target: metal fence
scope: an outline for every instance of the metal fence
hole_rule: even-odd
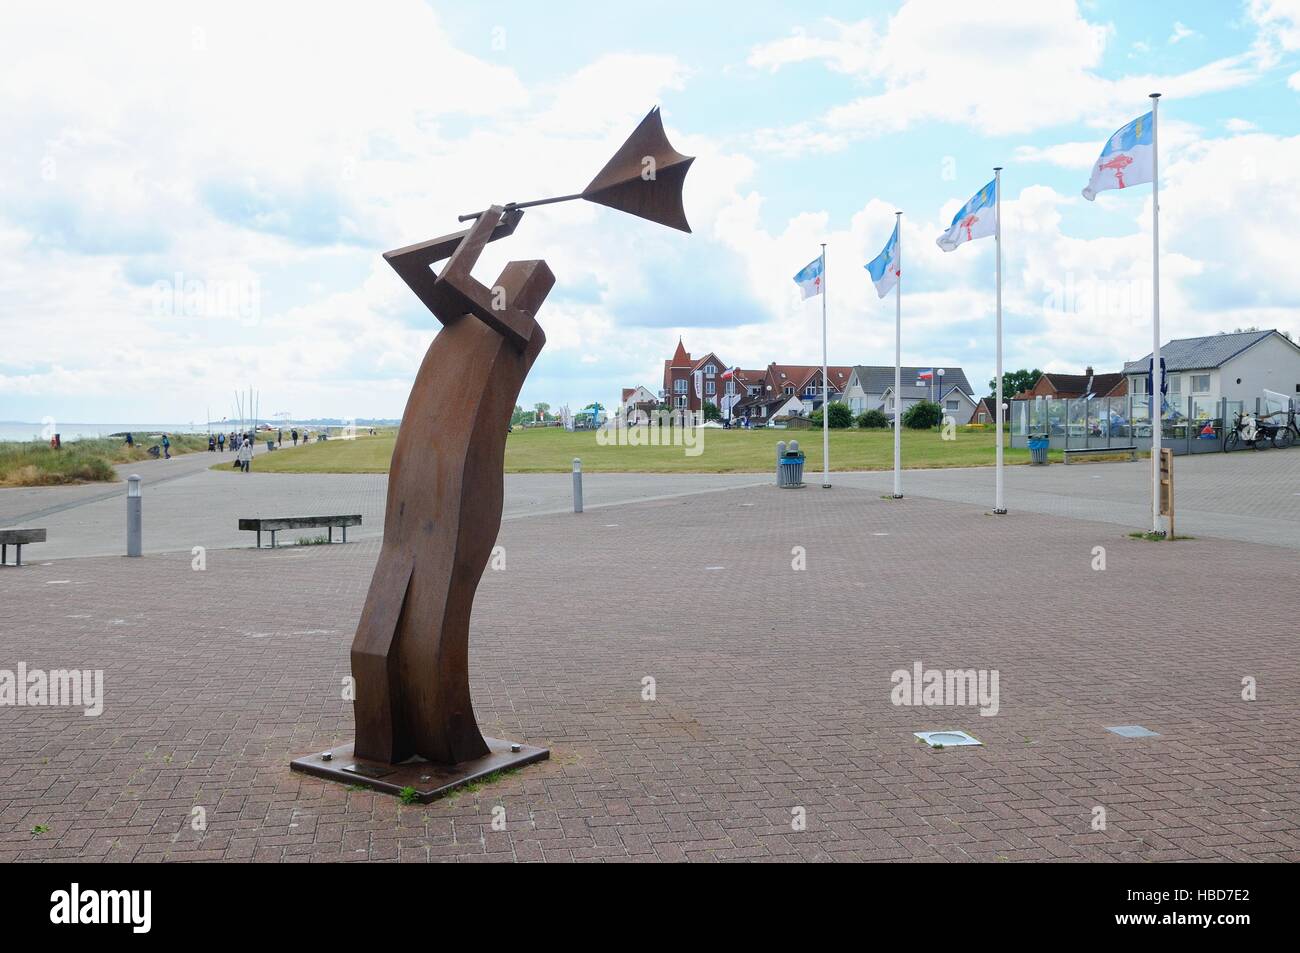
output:
[[[1046,434],[1052,449],[1099,449],[1132,446],[1148,451],[1151,444],[1151,409],[1149,395],[1129,395],[1116,398],[1011,400],[1011,447],[1026,448],[1030,434]],[[1226,434],[1234,425],[1235,417],[1246,407],[1246,402],[1219,398],[1190,396],[1186,398],[1165,398],[1161,423],[1162,446],[1173,450],[1176,455],[1222,451]],[[1253,409],[1257,415],[1268,412],[1260,398],[1255,398]]]

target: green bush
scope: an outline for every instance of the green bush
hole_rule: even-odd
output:
[[[847,405],[841,402],[832,402],[829,406],[829,429],[844,429],[851,428],[853,424],[853,414]],[[823,416],[821,408],[809,415],[814,427],[821,427],[823,423]]]
[[[902,414],[902,424],[909,429],[929,429],[938,426],[942,419],[942,411],[938,403],[927,401],[920,401],[909,408]]]
[[[718,407],[713,403],[709,401],[705,401],[703,407],[704,421],[716,421],[721,419],[721,413]]]
[[[865,412],[858,416],[857,422],[858,427],[862,429],[878,429],[887,428],[891,426],[890,418],[885,415],[884,412],[878,409],[872,409]]]

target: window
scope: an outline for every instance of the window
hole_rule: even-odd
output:
[[[956,411],[960,409],[959,400],[953,399],[945,401],[945,409],[949,411]]]
[[[712,377],[716,376],[717,367],[713,364],[708,364],[703,369],[706,377]]]
[[[790,396],[794,394],[794,386],[788,384],[783,387],[783,394]]]
[[[1192,375],[1191,379],[1192,393],[1208,393],[1210,389],[1210,375]]]
[[[1167,380],[1169,393],[1174,394],[1181,394],[1181,375],[1168,375]],[[1193,382],[1195,381],[1195,377],[1193,377]]]
[[[676,396],[676,406],[679,408],[684,408],[686,405],[686,400],[685,396]]]
[[[687,390],[687,382],[683,379],[674,380],[673,388],[675,394],[685,394]]]
[[[716,392],[716,384],[714,380],[710,380],[705,383],[705,391],[706,395],[713,396]]]
[[[736,392],[735,384],[734,380],[728,380],[726,383],[726,391],[725,391],[727,395],[734,395]]]
[[[1135,395],[1144,395],[1148,393],[1147,388],[1147,380],[1145,376],[1140,376],[1132,378],[1132,390]]]

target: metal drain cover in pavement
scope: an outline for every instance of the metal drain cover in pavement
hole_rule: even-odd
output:
[[[917,732],[913,735],[932,747],[982,746],[981,742],[963,731],[931,731],[929,732]]]
[[[1137,737],[1159,737],[1159,734],[1139,725],[1124,725],[1122,726],[1108,727],[1106,730],[1124,737],[1134,738]]]

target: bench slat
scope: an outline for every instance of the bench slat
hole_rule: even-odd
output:
[[[349,526],[362,525],[362,515],[353,514],[349,515],[273,518],[239,518],[238,529],[248,531],[265,531],[316,527]]]
[[[47,541],[47,530],[43,528],[24,528],[22,529],[0,529],[0,543],[8,545],[16,545]]]

